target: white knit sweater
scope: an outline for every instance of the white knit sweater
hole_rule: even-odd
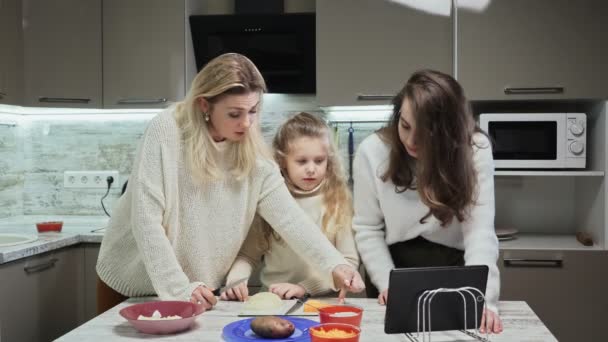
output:
[[[303,212],[290,194],[276,165],[271,161],[260,159],[251,174],[238,181],[228,176],[224,179],[201,184],[194,181],[185,159],[181,133],[173,114],[172,107],[151,120],[140,143],[126,193],[118,201],[101,246],[97,267],[98,277],[113,289],[126,296],[158,295],[162,299],[186,300],[200,283],[215,288],[222,284],[247,234],[256,212],[272,225],[297,253],[319,267],[320,271],[329,275],[335,266],[348,263],[319,231],[314,222]],[[231,142],[218,143],[216,154],[226,156]],[[223,158],[222,166],[227,169],[227,158]]]
[[[420,220],[430,210],[422,202],[417,191],[395,192],[395,186],[391,181],[383,182],[380,177],[387,168],[390,147],[383,142],[378,135],[374,134],[363,141],[358,148],[354,164],[354,204],[355,212],[353,227],[358,248],[365,267],[373,283],[381,291],[387,289],[389,284],[389,273],[394,266],[388,247],[389,245],[421,236],[430,241],[465,251],[464,258],[466,265],[487,265],[489,269],[486,298],[488,308],[496,312],[500,285],[497,265],[498,251],[498,242],[494,229],[494,165],[489,141],[483,134],[476,134],[474,138],[477,145],[488,148],[474,148],[474,162],[478,177],[479,194],[476,205],[472,208],[470,218],[461,223],[456,220],[446,227],[441,228],[439,220],[432,216],[427,219],[425,224],[420,224]]]
[[[268,242],[263,234],[266,223],[257,216],[248,236],[228,276],[227,283],[246,277],[250,277],[253,271],[261,265],[263,256],[263,266],[260,273],[260,280],[265,287],[278,283],[287,283],[298,284],[305,288],[307,292],[314,296],[323,295],[335,290],[332,277],[319,273],[317,268],[309,264],[305,259],[294,252],[292,248],[283,241],[278,241],[272,237]],[[296,193],[292,192],[297,202],[317,225],[317,229],[320,230],[325,209],[322,192],[317,190],[309,192],[300,191]],[[327,236],[329,240],[354,268],[359,268],[359,259],[351,227],[340,227],[335,234]],[[329,225],[333,224],[330,220]]]

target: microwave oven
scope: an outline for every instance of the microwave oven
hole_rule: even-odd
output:
[[[587,145],[586,132],[586,113],[482,113],[479,117],[480,128],[488,134],[492,142],[494,162],[497,169],[581,169],[586,167],[586,155]]]

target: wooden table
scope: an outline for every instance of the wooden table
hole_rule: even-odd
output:
[[[176,335],[160,336],[140,334],[123,318],[119,315],[118,311],[126,306],[136,302],[155,300],[155,298],[133,298],[126,301],[75,329],[57,340],[66,342],[101,341],[134,341],[146,339],[152,339],[156,341],[176,341],[217,342],[222,340],[222,330],[225,325],[245,317],[237,317],[242,302],[226,302],[220,301],[213,310],[206,312],[199,317],[191,330]],[[504,332],[499,335],[491,335],[489,340],[510,342],[519,341],[557,341],[532,310],[525,302],[509,302],[499,302],[499,308],[504,325]],[[378,305],[375,299],[359,298],[347,298],[348,303],[364,307],[364,313],[361,326],[362,330],[360,342],[373,341],[411,341],[404,335],[388,335],[384,333],[384,325],[385,307]],[[433,333],[432,342],[451,341],[476,341],[459,331]],[[306,318],[318,320],[316,316]]]

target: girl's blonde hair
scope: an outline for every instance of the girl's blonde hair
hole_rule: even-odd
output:
[[[347,184],[340,159],[337,153],[331,131],[325,122],[319,117],[309,113],[302,112],[289,119],[279,127],[273,141],[274,158],[280,167],[284,177],[288,177],[286,170],[286,158],[290,151],[290,145],[295,140],[301,137],[319,138],[327,141],[328,156],[326,176],[322,186],[323,202],[326,209],[322,219],[322,231],[332,241],[339,229],[351,229],[353,211],[350,191]],[[268,238],[271,232],[277,239],[278,237],[272,229],[265,234]]]
[[[200,98],[206,99],[210,105],[209,112],[213,110],[213,105],[225,96],[246,94],[254,92],[260,93],[260,98],[266,90],[265,82],[261,74],[254,64],[245,56],[234,53],[228,53],[219,56],[210,61],[198,74],[194,79],[185,99],[177,104],[175,108],[175,116],[178,124],[182,131],[185,149],[185,154],[194,178],[203,182],[222,178],[223,174],[219,167],[219,157],[217,145],[213,140],[209,130],[209,126],[204,117],[207,114],[200,111]],[[238,143],[231,143],[227,151],[229,159],[229,163],[232,167],[230,173],[238,179],[248,175],[254,167],[257,159],[261,156],[270,159],[270,154],[260,132],[259,117],[252,125],[243,141]]]

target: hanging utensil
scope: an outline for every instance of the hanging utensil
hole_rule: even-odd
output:
[[[349,186],[353,186],[353,171],[354,149],[354,133],[353,124],[354,123],[350,122],[350,126],[348,129],[348,144],[349,166],[349,178],[348,180]]]

